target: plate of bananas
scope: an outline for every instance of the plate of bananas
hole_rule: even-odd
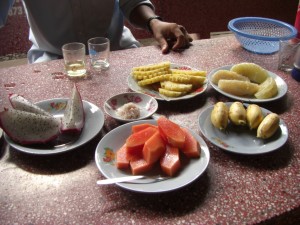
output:
[[[232,99],[251,103],[270,102],[278,99],[282,97],[286,94],[287,90],[287,85],[283,79],[277,75],[265,69],[259,65],[254,63],[244,62],[233,65],[229,65],[218,68],[210,72],[208,76],[208,79],[213,88],[220,93]]]
[[[220,148],[235,153],[250,155],[261,154],[273,151],[285,144],[288,138],[288,130],[286,124],[277,114],[270,111],[255,104],[248,104],[237,101],[235,102],[217,102],[215,105],[205,108],[203,112],[199,115],[198,122],[201,133],[213,144]]]
[[[204,93],[207,88],[208,84],[206,77],[207,72],[205,71],[195,69],[188,66],[175,64],[170,62],[160,62],[160,63],[145,65],[132,68],[131,74],[128,77],[127,81],[130,89],[136,92],[147,94],[153,97],[158,100],[173,101],[187,99],[192,98],[201,94]]]

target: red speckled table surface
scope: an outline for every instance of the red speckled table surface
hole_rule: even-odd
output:
[[[103,103],[109,97],[124,92],[130,91],[127,85],[127,78],[132,67],[169,60],[175,63],[182,64],[208,71],[223,66],[247,61],[256,63],[280,76],[288,84],[288,92],[281,100],[260,105],[278,114],[287,124],[289,135],[287,143],[279,149],[268,154],[247,156],[230,153],[216,147],[201,135],[197,122],[199,115],[205,107],[219,101],[233,101],[209,87],[205,93],[192,99],[177,102],[159,102],[158,113],[165,115],[179,124],[188,127],[202,136],[208,145],[211,157],[207,170],[195,181],[187,186],[172,192],[157,194],[145,194],[128,191],[115,185],[97,186],[95,182],[103,177],[95,164],[94,155],[96,146],[104,134],[120,125],[120,123],[106,115],[103,129],[93,140],[78,149],[57,155],[45,156],[26,154],[12,148],[2,139],[0,159],[0,224],[258,224],[295,224],[300,222],[299,210],[300,202],[300,131],[299,126],[300,106],[299,83],[292,79],[289,74],[277,70],[278,54],[260,55],[248,52],[241,47],[234,37],[228,37],[195,41],[190,48],[180,53],[162,55],[158,46],[154,46],[111,52],[111,66],[109,70],[100,74],[91,74],[88,79],[77,81],[82,98],[96,105],[103,110]],[[8,93],[18,93],[34,102],[57,97],[68,97],[74,81],[64,78],[55,80],[56,75],[64,72],[62,59],[51,62],[0,69],[0,99],[1,109],[9,105],[7,99]]]

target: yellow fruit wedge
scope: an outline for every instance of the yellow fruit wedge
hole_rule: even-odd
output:
[[[234,65],[231,69],[231,71],[233,71],[244,76],[248,77],[250,80],[251,81],[260,84],[266,80],[269,76],[268,71],[263,68],[260,66],[254,63],[249,63],[243,62],[245,63],[241,63]]]
[[[225,92],[226,92],[233,95],[240,96],[253,96],[258,91],[259,87],[259,85],[258,84],[245,81],[235,80],[219,80],[218,85],[219,88]]]
[[[255,93],[255,97],[258,99],[266,99],[271,98],[277,95],[278,93],[278,88],[275,79],[271,77],[268,77],[264,82],[259,85],[259,87],[258,92]]]
[[[215,84],[218,84],[218,81],[222,79],[227,80],[239,80],[246,81],[250,82],[249,78],[245,76],[239,74],[235,72],[227,70],[219,70],[213,74],[212,77],[211,81]]]

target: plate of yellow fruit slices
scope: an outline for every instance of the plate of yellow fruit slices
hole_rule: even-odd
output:
[[[213,144],[218,147],[227,151],[239,154],[249,155],[253,155],[267,153],[275,150],[279,148],[285,144],[288,138],[288,130],[286,125],[284,121],[278,117],[277,123],[277,127],[271,135],[267,136],[263,136],[259,131],[260,128],[262,130],[266,128],[259,127],[250,129],[250,124],[248,123],[241,125],[237,125],[229,119],[225,118],[226,122],[228,123],[224,129],[213,124],[212,120],[213,112],[215,106],[217,107],[218,103],[229,110],[230,106],[238,102],[227,102],[223,104],[223,102],[219,102],[212,106],[209,106],[203,110],[200,114],[198,118],[198,122],[201,133]],[[268,121],[263,122],[263,119],[275,114],[266,109],[255,104],[251,104],[243,103],[243,107],[247,110],[250,105],[254,105],[258,107],[261,111],[263,117],[260,124],[265,125]],[[252,112],[252,117],[255,117],[256,112]],[[222,111],[221,106],[218,111]],[[264,130],[265,134],[268,131]],[[229,115],[229,111],[227,112]]]
[[[129,88],[133,91],[146,94],[151,96],[158,100],[173,101],[180,100],[189,99],[202,94],[206,90],[208,85],[206,77],[206,71],[203,71],[183,65],[180,65],[168,62],[160,62],[160,63],[145,65],[132,68],[131,74],[129,75],[127,80]]]
[[[287,91],[287,85],[283,79],[274,73],[271,72],[254,63],[249,63],[246,62],[233,65],[227,65],[213,70],[209,73],[207,78],[209,82],[215,90],[224,95],[228,97],[239,101],[256,103],[265,102],[270,102],[279,99],[285,95]]]

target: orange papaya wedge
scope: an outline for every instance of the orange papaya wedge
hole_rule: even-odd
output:
[[[133,157],[130,162],[130,166],[132,174],[134,175],[138,175],[143,174],[151,170],[153,166],[154,165],[147,162],[142,158],[137,157]]]
[[[184,154],[186,156],[189,158],[199,158],[201,153],[200,152],[200,146],[198,142],[190,132],[185,128],[181,128],[182,130],[185,134],[185,139],[184,146],[180,149]]]
[[[165,151],[165,145],[163,141],[159,132],[158,130],[157,132],[150,137],[145,143],[143,149],[143,157],[145,160],[147,162],[152,164],[159,160],[163,155]]]
[[[174,147],[182,148],[184,144],[185,140],[185,134],[181,129],[179,125],[171,121],[165,117],[163,116],[161,116],[157,121],[159,131],[164,140],[170,145]]]
[[[179,170],[181,166],[179,153],[179,149],[177,147],[173,147],[168,145],[167,144],[165,153],[163,156],[160,160],[160,165],[163,172],[169,176],[174,176]]]
[[[157,128],[149,127],[147,128],[142,130],[138,132],[131,134],[126,140],[127,151],[132,154],[136,153],[137,154],[141,153],[144,145],[147,140],[157,131]]]
[[[133,125],[132,128],[132,133],[135,133],[145,129],[149,127],[157,128],[157,126],[152,124],[147,123],[143,123],[141,124]]]
[[[128,156],[127,152],[127,148],[125,143],[120,149],[116,151],[116,167],[119,169],[125,169],[129,168],[130,165]]]

